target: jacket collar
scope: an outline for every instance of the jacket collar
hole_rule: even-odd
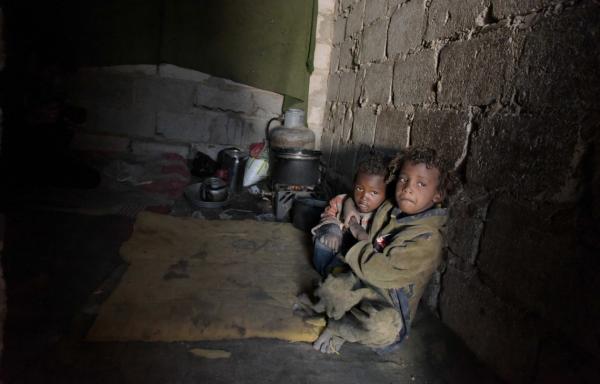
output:
[[[433,207],[423,212],[417,214],[405,216],[402,215],[402,211],[397,207],[394,207],[390,213],[392,218],[395,218],[398,224],[405,224],[410,223],[414,221],[431,217],[446,217],[448,214],[448,208],[437,208]]]

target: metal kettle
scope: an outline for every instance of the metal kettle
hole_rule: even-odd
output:
[[[314,150],[315,146],[315,134],[304,124],[305,116],[305,112],[300,109],[288,109],[284,115],[284,122],[283,126],[279,126],[269,130],[269,125],[267,125],[267,135],[271,148],[286,148]]]
[[[223,180],[217,177],[209,177],[203,181],[200,190],[200,196],[201,200],[205,201],[214,202],[221,202],[226,200],[228,196],[228,192],[227,183]]]

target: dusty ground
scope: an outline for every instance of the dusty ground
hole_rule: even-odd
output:
[[[5,335],[5,348],[2,361],[2,378],[5,383],[279,383],[495,383],[497,379],[477,362],[464,345],[433,316],[422,311],[414,323],[411,338],[396,352],[382,357],[359,345],[345,345],[340,355],[325,356],[311,349],[311,345],[263,339],[232,341],[188,343],[87,343],[81,339],[92,323],[100,302],[106,298],[126,267],[117,254],[120,244],[130,235],[133,219],[117,216],[96,216],[35,210],[19,210],[8,213],[3,262],[7,279],[8,313]],[[232,354],[227,358],[211,359],[197,356],[189,351],[195,348],[226,350]]]

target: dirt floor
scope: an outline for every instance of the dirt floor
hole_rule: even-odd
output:
[[[5,213],[7,217],[3,263],[7,285],[8,307],[2,363],[2,379],[4,383],[313,383],[494,383],[499,380],[480,364],[461,342],[432,315],[421,309],[414,322],[411,337],[395,352],[382,356],[360,345],[346,345],[339,355],[326,356],[314,351],[308,343],[293,343],[264,339],[212,342],[145,343],[141,342],[101,343],[83,342],[83,337],[93,321],[101,302],[106,299],[128,266],[119,257],[118,248],[131,234],[133,219],[121,216],[95,216],[39,210],[18,209]],[[210,359],[191,353],[195,349],[215,349],[230,352],[229,357]]]

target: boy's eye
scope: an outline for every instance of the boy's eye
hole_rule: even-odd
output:
[[[378,195],[380,193],[376,191],[372,191],[373,196],[374,195]]]
[[[425,187],[425,184],[423,182],[419,182],[416,184],[420,187]]]

